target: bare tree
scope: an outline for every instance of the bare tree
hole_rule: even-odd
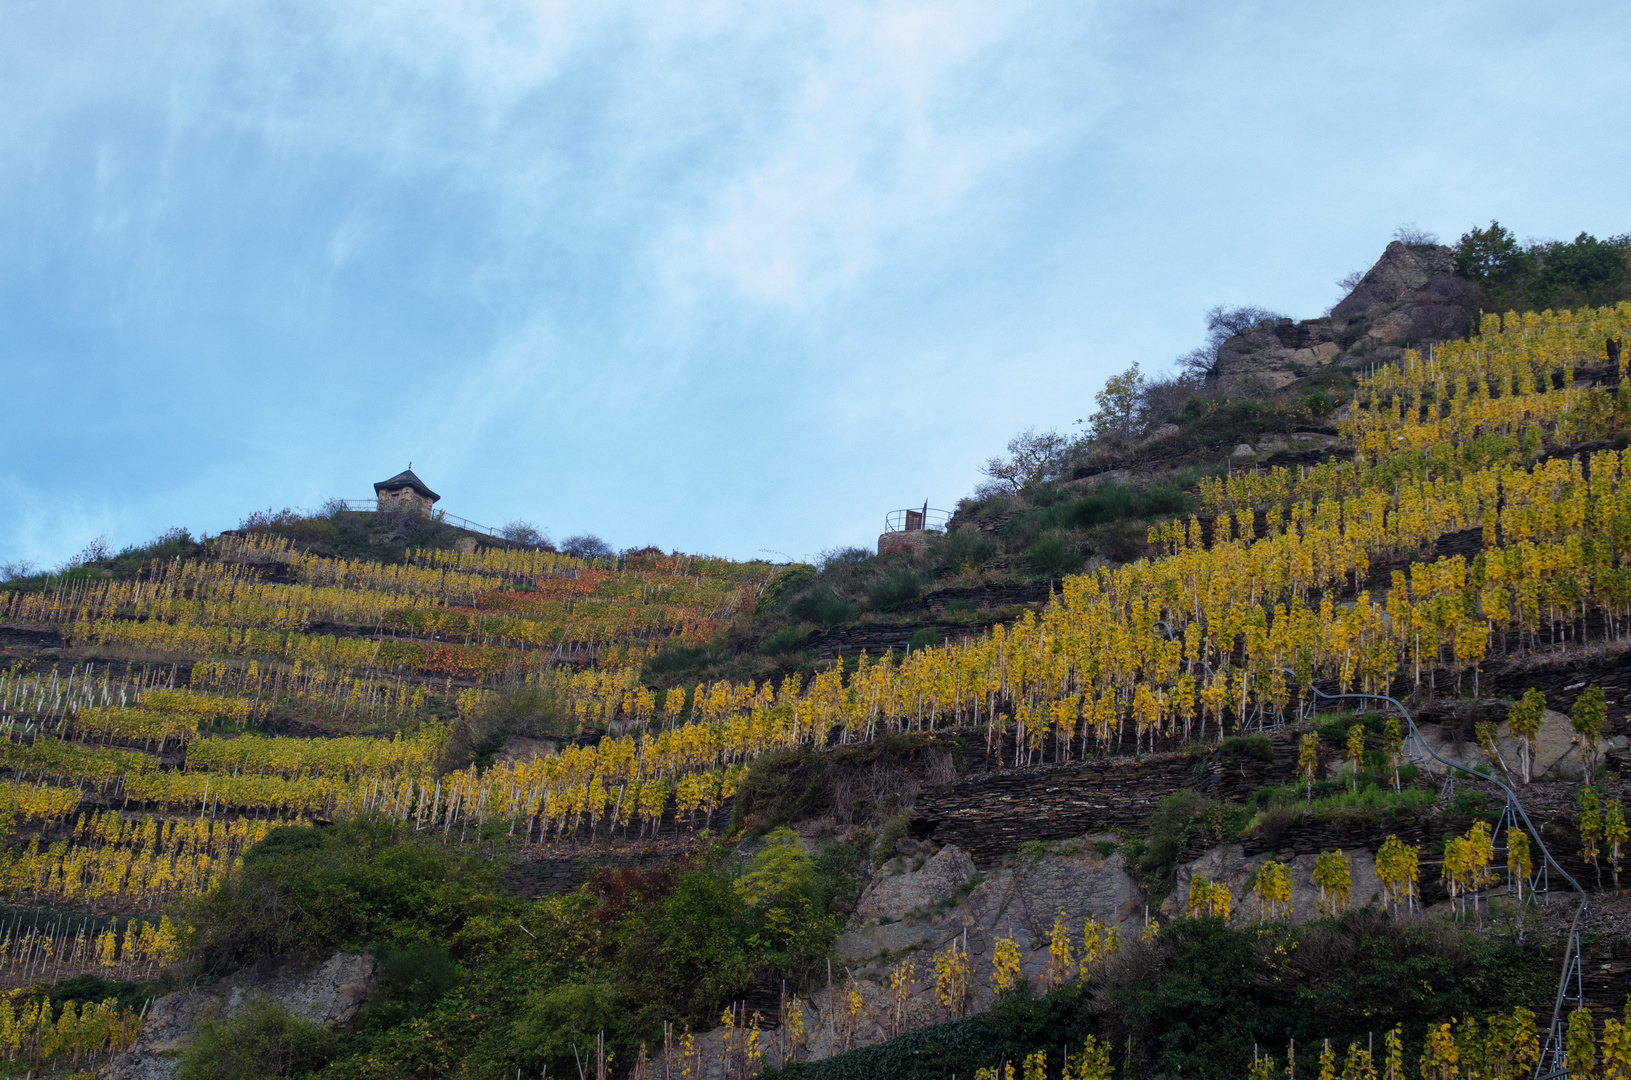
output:
[[[1175,374],[1146,381],[1142,391],[1142,429],[1140,434],[1147,434],[1153,429],[1166,421],[1168,416],[1180,410],[1189,398],[1204,391],[1204,376],[1183,369]]]
[[[610,544],[594,534],[579,534],[567,538],[561,545],[562,552],[573,557],[588,559],[601,559],[613,557],[615,553]]]
[[[1256,305],[1225,306],[1217,304],[1206,313],[1207,336],[1205,344],[1179,358],[1179,366],[1187,373],[1203,376],[1215,366],[1219,347],[1230,338],[1265,321],[1287,318],[1284,314]]]
[[[40,572],[36,564],[29,560],[20,559],[0,563],[0,581],[19,581],[36,576]]]
[[[1393,232],[1393,238],[1408,247],[1437,245],[1440,239],[1437,235],[1411,222],[1399,225]]]
[[[990,458],[980,470],[993,481],[995,487],[1004,492],[1017,493],[1030,486],[1056,477],[1063,463],[1063,457],[1069,443],[1065,437],[1054,431],[1038,433],[1032,428],[1028,428],[1007,443],[1008,458]]]
[[[108,561],[113,558],[113,552],[107,535],[104,533],[91,540],[81,552],[68,561],[70,566],[82,566],[92,563]]]
[[[508,540],[532,546],[538,546],[548,543],[547,535],[529,522],[521,519],[515,519],[506,524],[499,530],[501,536]]]

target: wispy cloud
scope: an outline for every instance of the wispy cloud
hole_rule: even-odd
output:
[[[547,524],[726,553],[815,550],[866,536],[896,501],[952,501],[1013,429],[1070,423],[1105,376],[1135,358],[1154,366],[1194,344],[1204,308],[1225,299],[1316,313],[1336,276],[1370,261],[1396,222],[1415,219],[1445,235],[1496,215],[1523,234],[1624,231],[1619,182],[1631,155],[1600,128],[1625,102],[1614,50],[1631,30],[1631,14],[1455,0],[1426,13],[1401,0],[1356,9],[1256,0],[1218,5],[892,0],[767,4],[735,0],[392,0],[340,5],[309,0],[92,0],[71,6],[23,0],[0,8],[0,556],[57,562],[104,528],[119,542],[144,540],[169,524],[229,527],[248,509],[357,493],[411,456],[455,511],[481,520],[530,515]]]

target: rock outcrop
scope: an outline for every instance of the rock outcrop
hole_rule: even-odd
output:
[[[1500,761],[1491,761],[1489,755],[1476,742],[1457,738],[1448,733],[1443,725],[1424,725],[1421,729],[1423,738],[1431,750],[1456,765],[1478,768],[1500,778],[1521,776],[1521,761],[1518,741],[1510,735],[1507,722],[1498,722],[1496,746]],[[1547,710],[1535,738],[1531,767],[1532,778],[1581,779],[1586,771],[1569,717],[1555,710]],[[1631,745],[1631,740],[1622,734],[1603,739],[1600,749],[1603,753],[1622,750]]]
[[[1332,362],[1351,367],[1400,359],[1405,349],[1464,336],[1470,328],[1476,305],[1476,287],[1457,273],[1452,249],[1441,245],[1407,245],[1394,240],[1349,295],[1324,318],[1294,322],[1288,319],[1266,321],[1227,340],[1219,347],[1216,365],[1207,378],[1226,394],[1251,394],[1276,391]]]
[[[211,1014],[228,1017],[254,996],[265,996],[301,1019],[320,1024],[344,1024],[361,1008],[374,965],[370,955],[338,952],[317,966],[304,968],[288,964],[247,968],[208,986],[169,994],[154,1001],[136,1043],[116,1056],[97,1073],[98,1080],[171,1080],[179,1066],[179,1055],[190,1044],[200,1021]]]
[[[1038,856],[979,875],[971,858],[955,845],[947,845],[915,871],[880,871],[868,886],[835,950],[845,969],[856,973],[864,995],[882,992],[889,966],[903,959],[913,960],[921,992],[913,997],[919,1007],[933,1011],[933,958],[958,937],[965,941],[972,961],[975,1012],[989,1007],[996,999],[989,986],[996,938],[1013,938],[1022,953],[1022,971],[1036,983],[1048,962],[1048,942],[1056,916],[1062,911],[1074,937],[1080,938],[1083,919],[1089,917],[1118,928],[1124,941],[1137,937],[1144,920],[1146,896],[1128,872],[1124,856],[1118,851],[1100,852],[1097,843],[1112,844],[1114,838],[1102,834],[1056,844]]]
[[[1161,919],[1168,920],[1183,916],[1192,878],[1198,873],[1208,881],[1226,883],[1233,900],[1230,925],[1238,927],[1256,924],[1266,915],[1251,889],[1258,868],[1269,859],[1267,855],[1245,856],[1240,844],[1225,844],[1211,849],[1199,858],[1178,868],[1175,888],[1161,906]],[[1319,888],[1312,882],[1316,855],[1303,854],[1288,861],[1292,887],[1290,921],[1300,923],[1321,917]],[[1365,849],[1345,850],[1350,866],[1351,888],[1346,907],[1355,908],[1381,903],[1383,889],[1376,876],[1374,854]]]

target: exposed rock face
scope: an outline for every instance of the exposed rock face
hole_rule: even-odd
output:
[[[888,969],[904,957],[914,964],[917,991],[908,1007],[908,1028],[949,1018],[934,1000],[934,956],[944,952],[955,937],[965,941],[972,963],[972,1011],[983,1011],[994,1003],[992,958],[997,937],[1013,938],[1021,951],[1022,973],[1039,986],[1048,962],[1048,940],[1056,915],[1062,909],[1078,949],[1086,916],[1119,927],[1123,942],[1136,938],[1144,919],[1145,895],[1128,874],[1122,853],[1100,854],[1090,845],[1104,836],[1066,842],[1030,863],[977,877],[973,861],[954,845],[948,845],[918,871],[891,875],[885,870],[873,879],[836,947],[842,970],[853,972],[866,1003],[866,1017],[851,1039],[854,1046],[888,1038]],[[812,1004],[823,1011],[810,1028],[807,1058],[827,1057],[843,1049],[842,1021],[823,997]]]
[[[1547,709],[1537,734],[1531,764],[1531,776],[1536,779],[1544,777],[1578,779],[1584,776],[1584,766],[1569,718],[1560,712]],[[1500,763],[1489,761],[1488,755],[1474,742],[1449,738],[1440,725],[1424,725],[1421,730],[1424,740],[1435,753],[1457,765],[1479,768],[1504,780],[1502,765],[1513,780],[1522,778],[1518,741],[1511,737],[1506,721],[1498,724],[1496,745],[1500,758]],[[1603,740],[1603,751],[1623,749],[1630,743],[1624,735]]]
[[[1349,295],[1327,317],[1294,323],[1290,320],[1267,321],[1227,340],[1219,349],[1217,363],[1208,378],[1227,394],[1248,394],[1279,390],[1323,365],[1334,363],[1352,366],[1400,359],[1405,348],[1461,337],[1469,331],[1476,303],[1476,287],[1457,274],[1452,249],[1439,245],[1407,246],[1395,240]]]
[[[1136,936],[1143,923],[1145,895],[1126,871],[1125,857],[1118,851],[1105,857],[1088,848],[1066,855],[1046,857],[1021,875],[1018,886],[1032,934],[1038,940],[1050,936],[1055,916],[1062,911],[1073,933],[1078,933],[1084,919],[1089,916],[1119,928],[1124,939]]]
[[[1467,334],[1476,297],[1476,287],[1457,274],[1453,250],[1441,245],[1410,246],[1394,240],[1349,296],[1334,307],[1330,317],[1338,342],[1349,350],[1365,336],[1387,345],[1446,340]]]
[[[1161,919],[1169,920],[1183,915],[1192,878],[1198,873],[1208,881],[1227,883],[1232,899],[1231,926],[1241,927],[1257,923],[1264,915],[1258,900],[1251,892],[1251,885],[1258,868],[1269,859],[1267,855],[1245,856],[1239,844],[1227,844],[1213,848],[1197,859],[1178,868],[1175,889],[1161,905]],[[1320,917],[1318,888],[1312,880],[1316,856],[1307,853],[1287,862],[1292,884],[1290,921],[1301,923]],[[1381,903],[1383,888],[1376,877],[1374,855],[1364,848],[1345,851],[1350,863],[1351,888],[1347,907],[1354,908]]]
[[[1328,318],[1295,324],[1288,320],[1267,321],[1230,338],[1219,347],[1217,365],[1209,376],[1226,394],[1254,394],[1277,390],[1294,382],[1314,368],[1334,362],[1342,353]]]
[[[213,1011],[229,1017],[256,993],[277,1002],[295,1016],[319,1024],[343,1024],[362,1006],[374,962],[370,955],[338,952],[318,966],[306,969],[290,965],[245,969],[207,987],[165,995],[153,1002],[138,1040],[97,1072],[98,1080],[171,1080],[179,1066],[178,1056],[190,1043],[200,1021]]]
[[[938,902],[952,898],[958,886],[974,877],[975,866],[971,858],[953,843],[941,849],[918,870],[894,875],[883,873],[875,876],[856,907],[852,921],[875,921],[882,917],[902,918],[916,910],[926,910]]]

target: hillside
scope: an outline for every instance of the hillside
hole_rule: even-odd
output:
[[[218,538],[175,534],[0,589],[0,790],[11,803],[2,859],[0,1042],[14,1071],[107,1076],[509,1077],[513,1074],[951,1076],[1013,1064],[1025,1075],[1119,1077],[1263,1075],[1262,1054],[1331,1039],[1345,1075],[1440,1075],[1451,1051],[1513,1076],[1540,1061],[1564,960],[1587,959],[1564,1011],[1578,1057],[1585,1026],[1617,1017],[1631,986],[1631,908],[1619,896],[1631,725],[1631,391],[1622,344],[1631,310],[1593,246],[1519,249],[1493,227],[1453,248],[1396,243],[1322,320],[1259,320],[1219,339],[1204,374],[1158,386],[1132,377],[1106,390],[1088,437],[1019,439],[983,488],[915,552],[832,551],[818,568],[640,550],[588,559],[466,532],[417,514],[260,515]],[[1569,295],[1611,305],[1491,315],[1488,301]],[[1588,247],[1597,276],[1564,273]],[[1617,1019],[1603,1054],[1625,1052]]]

